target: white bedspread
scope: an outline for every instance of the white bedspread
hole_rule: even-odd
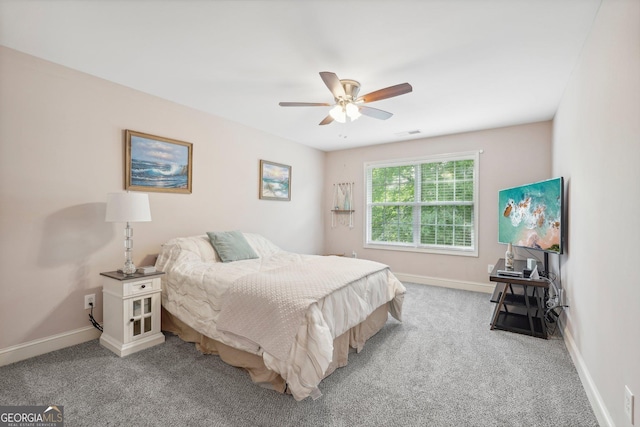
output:
[[[281,359],[287,358],[299,327],[306,312],[312,304],[358,279],[388,268],[386,265],[371,261],[346,259],[337,256],[308,258],[302,263],[294,263],[263,272],[248,274],[235,281],[224,300],[216,328],[223,333],[229,332],[254,342],[275,357]]]
[[[379,267],[376,272],[343,277],[344,283],[327,295],[313,300],[302,313],[302,317],[296,326],[294,339],[286,351],[271,348],[267,350],[253,339],[227,332],[223,333],[218,329],[221,313],[233,284],[245,277],[267,272],[270,277],[284,266],[300,266],[321,258],[329,262],[338,258],[296,254],[283,251],[266,239],[258,235],[245,233],[246,239],[260,257],[256,259],[224,263],[219,261],[206,235],[173,239],[164,245],[156,263],[158,269],[167,273],[163,278],[162,303],[165,309],[202,334],[231,346],[261,356],[266,366],[278,373],[285,379],[294,397],[299,400],[309,396],[316,398],[321,395],[317,387],[331,362],[333,351],[333,339],[364,320],[371,312],[387,302],[390,313],[399,320],[405,288],[384,265],[376,263]],[[351,259],[341,259],[338,263],[345,266]]]

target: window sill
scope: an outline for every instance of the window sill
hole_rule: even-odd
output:
[[[477,249],[472,250],[437,248],[424,248],[408,246],[388,244],[375,244],[369,243],[364,245],[364,248],[368,249],[383,250],[406,252],[426,253],[435,254],[456,256],[479,257]]]

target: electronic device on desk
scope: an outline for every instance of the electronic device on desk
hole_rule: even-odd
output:
[[[496,275],[503,277],[509,277],[522,278],[523,276],[523,272],[519,271],[509,270],[498,270]]]
[[[136,272],[142,274],[149,274],[157,272],[155,266],[143,266],[137,268]]]
[[[533,270],[526,269],[522,271],[506,270],[497,270],[497,275],[501,277],[505,277],[524,278],[529,279],[536,280],[540,279],[536,266]]]

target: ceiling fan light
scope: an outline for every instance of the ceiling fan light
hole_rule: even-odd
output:
[[[340,123],[345,123],[346,121],[346,114],[343,107],[341,105],[337,105],[329,111],[329,115],[336,121]]]
[[[352,103],[348,103],[346,106],[345,111],[346,109],[346,115],[353,121],[357,119],[362,115],[359,111],[359,107],[356,105]]]

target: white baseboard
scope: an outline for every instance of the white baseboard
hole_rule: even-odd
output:
[[[4,349],[0,349],[0,366],[3,366],[57,350],[95,339],[100,337],[101,332],[93,327],[87,327],[51,336],[10,347]]]
[[[590,374],[578,348],[570,332],[566,327],[565,323],[562,318],[559,324],[564,340],[566,346],[575,366],[592,408],[600,426],[609,427],[616,427],[593,380]]]
[[[492,293],[496,285],[488,283],[471,282],[447,279],[401,273],[394,272],[393,274],[402,282],[407,282],[428,285],[464,290],[487,293]]]

